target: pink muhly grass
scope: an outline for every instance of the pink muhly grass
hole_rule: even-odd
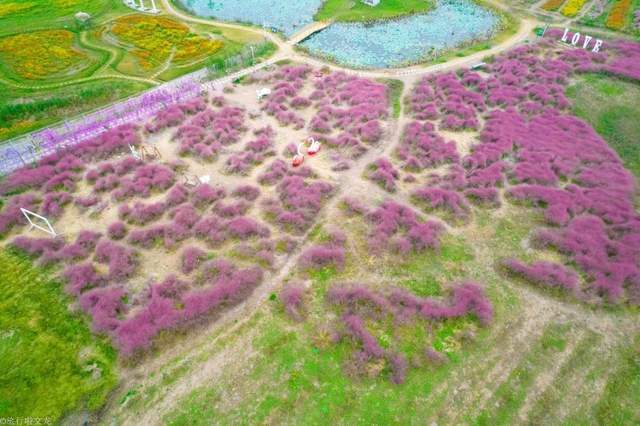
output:
[[[303,269],[315,269],[333,266],[341,270],[344,266],[344,259],[345,255],[344,248],[332,245],[316,245],[304,251],[301,256],[298,262],[299,266]]]
[[[377,359],[384,356],[384,350],[380,345],[375,337],[367,330],[363,320],[361,317],[355,314],[347,314],[342,317],[342,320],[346,330],[349,335],[362,345],[363,350],[370,358]]]
[[[231,195],[235,197],[242,198],[248,201],[255,201],[259,197],[260,193],[260,189],[254,186],[250,185],[243,185],[238,187],[233,191]]]
[[[192,193],[192,197],[191,199],[194,205],[199,208],[202,208],[212,204],[226,196],[226,191],[222,187],[215,188],[208,184],[200,184]]]
[[[97,245],[94,259],[96,262],[109,264],[109,278],[114,280],[123,281],[133,276],[137,266],[137,257],[135,251],[108,240],[104,240]]]
[[[288,316],[295,321],[301,321],[304,316],[304,302],[305,288],[299,283],[289,283],[280,291],[279,298],[283,305]]]
[[[575,294],[578,289],[579,282],[579,278],[577,274],[561,265],[554,263],[543,261],[536,262],[530,265],[524,264],[515,259],[507,259],[501,263],[508,271],[521,277],[526,280],[544,287],[553,288],[559,288]]]
[[[262,280],[263,276],[263,272],[260,268],[254,267],[254,268],[238,270],[234,272],[229,276],[222,276],[216,279],[208,289],[193,292],[188,294],[183,298],[184,306],[184,314],[186,319],[193,319],[202,316],[223,305],[233,305],[244,299],[248,295],[257,287]]]
[[[188,247],[183,250],[182,254],[182,258],[181,269],[184,274],[187,275],[194,271],[198,267],[201,262],[207,259],[207,253],[200,249],[196,247]]]
[[[387,158],[380,158],[370,165],[370,170],[368,173],[367,177],[389,192],[394,192],[396,189],[396,182],[399,178],[399,172]]]
[[[121,240],[126,236],[128,231],[126,225],[122,222],[114,222],[108,226],[107,231],[107,235],[113,240]]]
[[[98,274],[94,266],[90,263],[82,263],[84,264],[71,265],[66,268],[62,274],[62,276],[67,283],[65,290],[72,295],[79,296],[82,292],[92,288],[104,285],[106,282],[106,278]]]
[[[92,316],[92,329],[96,332],[112,332],[116,330],[121,323],[119,316],[124,313],[125,307],[123,303],[123,299],[126,293],[122,288],[112,287],[99,287],[86,291],[80,295],[79,304],[81,308]]]

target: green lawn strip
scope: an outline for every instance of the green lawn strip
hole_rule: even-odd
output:
[[[107,79],[98,81],[71,85],[46,91],[37,91],[26,89],[19,89],[8,87],[5,93],[9,93],[6,99],[0,100],[0,141],[14,137],[20,134],[60,122],[68,118],[88,112],[115,101],[125,98],[148,88],[146,83]],[[24,123],[24,125],[14,129],[15,123]]]
[[[595,419],[599,424],[624,425],[637,425],[640,421],[640,334],[620,350],[620,360],[616,367],[616,369],[610,377],[600,398],[595,407]]]
[[[558,424],[559,420],[556,416],[560,410],[567,406],[566,399],[580,394],[579,387],[589,383],[580,383],[580,376],[588,377],[588,370],[600,367],[593,362],[599,358],[598,345],[602,341],[602,336],[588,330],[586,336],[581,339],[574,348],[571,354],[566,359],[558,371],[552,382],[535,401],[528,415],[528,424]]]
[[[48,271],[33,267],[28,259],[3,249],[0,253],[0,291],[3,296],[0,302],[0,391],[0,418],[19,417],[49,417],[54,423],[65,414],[81,409],[96,410],[105,402],[107,395],[117,382],[115,367],[116,353],[105,340],[92,335],[84,318],[71,313],[68,309],[69,299],[63,295],[60,284],[52,280]]]
[[[333,20],[347,22],[372,21],[401,17],[418,13],[423,13],[433,8],[434,3],[429,0],[381,0],[379,4],[374,7],[366,5],[363,1],[343,0],[326,0],[318,11],[314,17],[316,21]]]
[[[472,423],[478,425],[505,425],[512,424],[517,421],[516,416],[537,376],[543,371],[552,367],[556,356],[566,348],[566,334],[569,327],[564,324],[551,323],[547,326],[539,340],[531,347],[529,351],[520,361],[504,382],[500,384],[479,415]]]
[[[389,92],[389,103],[391,104],[394,118],[399,118],[402,110],[401,97],[404,88],[404,84],[401,80],[391,79],[379,79],[380,82],[387,85]]]
[[[567,96],[573,101],[573,112],[591,124],[595,129],[621,157],[626,167],[639,178],[640,176],[640,146],[637,142],[640,138],[640,85],[599,74],[590,74],[578,78],[576,83],[567,89]]]

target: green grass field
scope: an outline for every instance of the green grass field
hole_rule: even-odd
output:
[[[316,14],[315,19],[319,21],[326,20],[332,20],[349,22],[362,21],[371,21],[394,18],[417,13],[425,12],[429,10],[433,7],[433,2],[425,0],[381,0],[380,4],[374,7],[365,4],[359,1],[347,0],[326,0],[321,8]]]
[[[593,127],[621,157],[626,167],[640,178],[640,119],[640,85],[601,75],[587,75],[578,79],[575,84],[568,88],[567,95],[572,101],[575,114],[590,123]]]
[[[84,318],[70,312],[67,306],[71,300],[64,296],[61,285],[51,279],[51,272],[33,267],[28,259],[3,249],[0,253],[0,291],[2,295],[0,302],[0,372],[0,418],[48,418],[54,423],[66,414],[80,410],[92,411],[102,406],[117,381],[115,366],[116,353],[104,339],[96,337],[92,334]]]

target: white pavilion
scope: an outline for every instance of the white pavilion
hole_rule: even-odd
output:
[[[150,5],[145,5],[145,1],[146,0],[124,0],[124,4],[129,7],[137,11],[145,13],[150,13],[155,14],[160,13],[160,10],[157,8],[155,0],[148,0],[146,3],[150,3]]]

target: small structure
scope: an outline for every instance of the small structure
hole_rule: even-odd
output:
[[[484,62],[479,62],[481,63],[477,63],[473,65],[472,65],[470,69],[472,70],[476,70],[483,69],[487,64]]]
[[[271,89],[267,88],[263,88],[256,91],[257,99],[260,100],[265,97],[270,95],[271,93]]]
[[[57,237],[58,234],[56,233],[48,219],[31,211],[24,208],[19,208],[27,220],[29,222],[30,226],[29,230],[36,228],[45,232],[49,234],[53,237]],[[44,223],[46,227],[38,224],[32,219],[36,219]]]
[[[155,0],[149,0],[151,8],[145,5],[145,0],[124,0],[124,4],[129,7],[137,11],[145,13],[157,14],[161,11],[157,8]]]
[[[75,18],[79,23],[84,25],[85,24],[91,19],[91,16],[87,13],[80,11],[81,12],[77,12],[74,16]]]
[[[376,6],[380,3],[380,0],[362,0],[363,3],[369,6],[375,7]]]

